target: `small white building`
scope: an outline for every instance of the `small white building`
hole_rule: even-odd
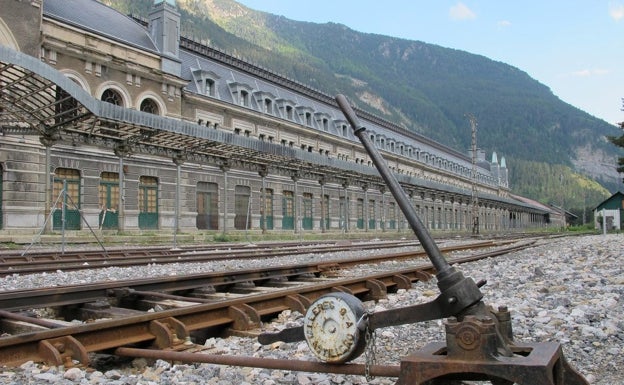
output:
[[[618,191],[610,197],[601,203],[594,209],[595,227],[597,229],[602,229],[603,217],[605,221],[607,230],[621,230],[624,226],[623,219],[624,221],[624,193]]]

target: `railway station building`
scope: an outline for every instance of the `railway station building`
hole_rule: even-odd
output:
[[[199,234],[242,232],[372,232],[409,231],[404,216],[332,96],[180,34],[181,17],[174,2],[156,0],[147,20],[126,16],[94,0],[0,0],[0,167],[1,177],[0,234],[54,233],[60,230],[85,231],[89,228],[116,233],[177,232]],[[354,108],[367,132],[410,199],[428,230],[470,232],[476,223],[481,231],[501,231],[548,226],[548,210],[511,195],[505,158],[478,150],[474,165],[472,154],[459,152],[371,113]]]

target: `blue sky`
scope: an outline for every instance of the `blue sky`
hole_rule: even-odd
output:
[[[287,17],[294,20],[322,23],[331,22],[340,23],[360,32],[373,33],[421,41],[485,56],[519,68],[550,88],[560,99],[610,123],[623,122],[622,100],[624,93],[624,0],[612,1],[590,0],[530,0],[518,1],[496,0],[430,1],[418,0],[236,0],[242,4],[253,9]]]

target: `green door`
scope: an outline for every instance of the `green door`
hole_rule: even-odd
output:
[[[158,222],[159,218],[158,207],[158,181],[156,177],[141,176],[139,182],[139,229],[158,229]]]
[[[251,190],[249,186],[245,186],[237,185],[235,188],[235,216],[234,221],[235,229],[242,230],[248,230],[251,226],[251,214],[250,205],[251,203],[250,198]]]
[[[282,229],[287,230],[294,230],[294,200],[292,191],[283,191],[282,210],[282,215],[283,213],[282,222]]]
[[[264,218],[261,217],[261,228],[268,230],[274,230],[273,213],[273,189],[266,189],[264,193]]]
[[[360,229],[364,229],[364,203],[363,199],[358,199],[357,202],[357,216],[358,214],[357,221],[357,228]]]
[[[103,172],[101,176],[99,188],[99,201],[100,207],[99,222],[99,227],[102,229],[118,229],[118,223],[119,183],[119,177],[117,173]]]
[[[396,207],[394,202],[390,202],[388,210],[389,222],[389,229],[396,229]]]
[[[343,230],[347,230],[347,220],[348,216],[347,209],[347,201],[344,197],[340,197],[339,200],[339,211],[340,215],[339,220],[339,228]]]
[[[376,218],[375,201],[370,199],[369,204],[369,212],[368,229],[372,230],[376,229]]]
[[[54,203],[52,219],[54,230],[79,230],[81,225],[80,206],[80,175],[79,171],[74,169],[58,168],[55,172],[53,187],[53,195]]]
[[[330,214],[329,206],[329,202],[330,200],[329,195],[325,195],[323,199],[323,218],[321,219],[321,223],[324,219],[325,225],[325,229],[329,229],[330,227],[330,219],[329,212]]]
[[[308,193],[304,193],[302,199],[303,218],[302,219],[302,228],[306,230],[311,230],[313,227],[313,199],[312,194]]]
[[[197,210],[196,225],[199,230],[214,230],[218,229],[218,186],[216,183],[202,182],[198,182],[196,193],[197,195]]]

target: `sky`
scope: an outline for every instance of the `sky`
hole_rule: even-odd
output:
[[[525,71],[532,77],[547,86],[562,100],[612,124],[624,121],[623,103],[624,91],[624,0],[605,1],[601,0],[528,0],[518,1],[496,0],[466,0],[460,1],[426,0],[236,0],[242,4],[253,9],[287,17],[294,20],[320,23],[335,22],[357,31],[421,41],[485,56],[493,60],[503,62]]]

